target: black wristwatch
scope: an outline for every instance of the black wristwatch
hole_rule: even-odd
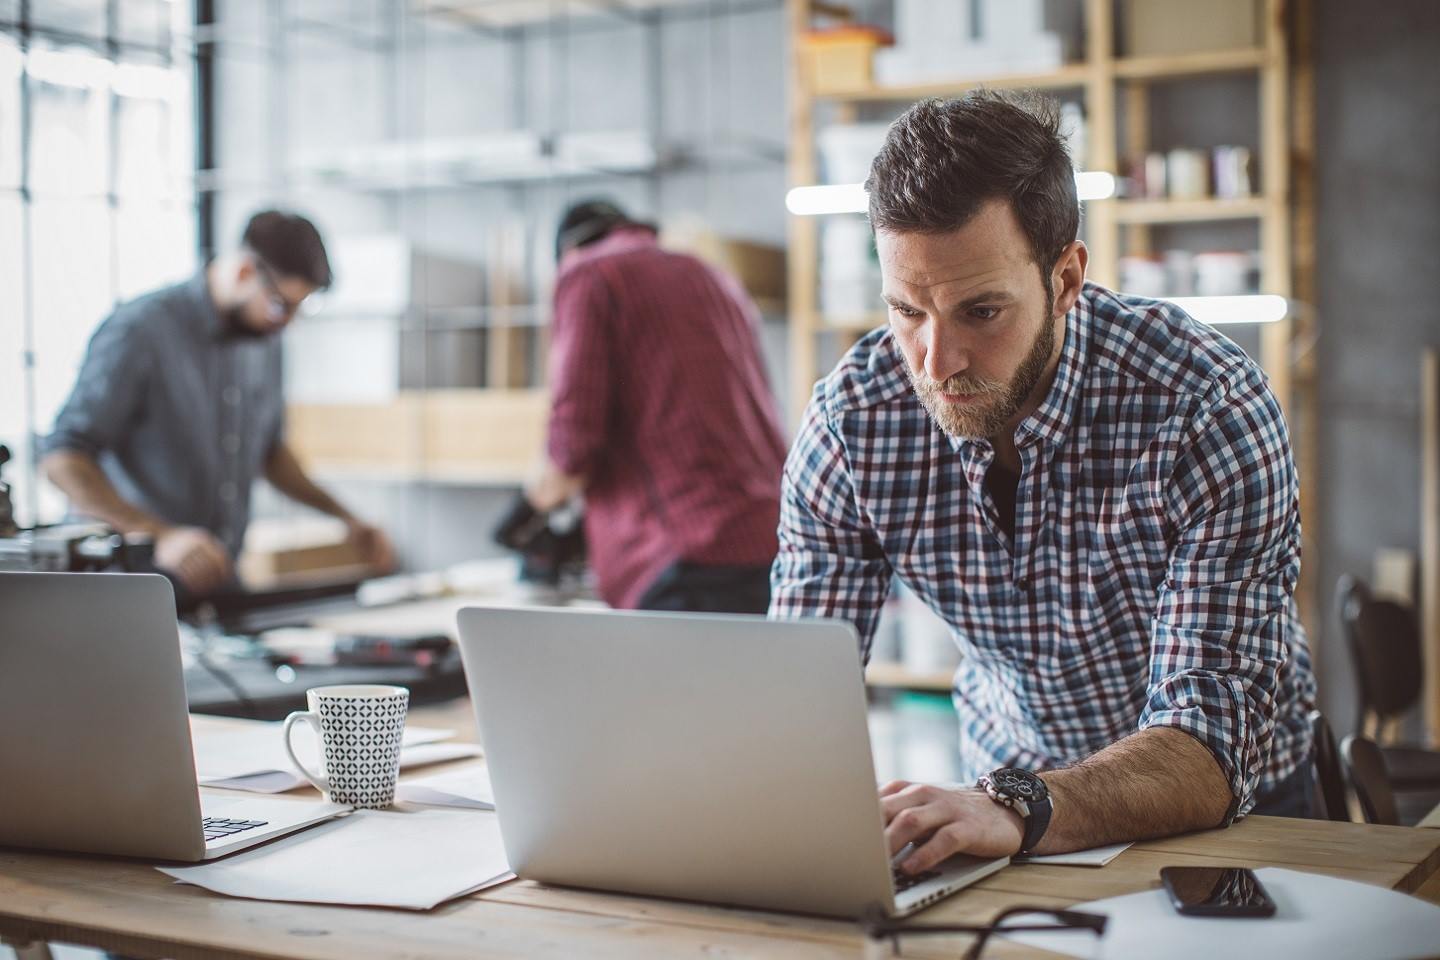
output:
[[[1035,774],[1019,768],[1001,768],[979,779],[977,786],[985,791],[992,800],[1015,811],[1022,817],[1025,826],[1019,854],[1029,853],[1041,840],[1050,822],[1053,810],[1052,800],[1044,780]]]

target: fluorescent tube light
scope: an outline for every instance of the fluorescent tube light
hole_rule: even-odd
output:
[[[1278,322],[1290,313],[1287,299],[1277,295],[1240,295],[1235,296],[1179,297],[1162,298],[1178,306],[1195,319],[1210,325]]]
[[[819,215],[845,213],[865,213],[868,208],[868,196],[862,184],[853,184],[808,186],[792,188],[786,195],[786,207],[790,213],[798,215]]]
[[[1116,188],[1116,180],[1113,174],[1105,171],[1076,172],[1075,177],[1078,199],[1081,201],[1105,199],[1114,196]]]
[[[868,209],[868,196],[862,184],[849,184],[808,186],[792,188],[786,195],[786,208],[792,214],[806,216],[851,213],[865,213]],[[1104,171],[1089,171],[1075,173],[1078,198],[1082,201],[1104,199],[1114,195],[1116,187],[1115,175]]]

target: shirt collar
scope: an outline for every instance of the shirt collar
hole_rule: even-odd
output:
[[[1051,385],[1041,405],[1018,425],[1015,438],[1018,447],[1028,445],[1028,438],[1054,445],[1063,441],[1070,427],[1083,383],[1092,314],[1088,281],[1065,320],[1065,338],[1059,362]],[[957,453],[967,446],[991,447],[990,440],[946,436]]]
[[[563,276],[579,265],[604,256],[631,250],[656,247],[658,243],[657,235],[654,230],[646,226],[637,224],[617,227],[599,240],[578,249],[567,256],[560,272]]]
[[[1090,301],[1083,288],[1081,294],[1065,319],[1065,340],[1054,379],[1044,401],[1032,414],[1022,421],[1017,429],[1017,444],[1021,440],[1020,435],[1025,434],[1051,444],[1057,444],[1064,440],[1070,427],[1084,379],[1090,325],[1092,321]]]

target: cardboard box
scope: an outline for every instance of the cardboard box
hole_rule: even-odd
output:
[[[545,390],[462,389],[402,393],[392,404],[292,405],[287,412],[288,441],[305,466],[324,471],[348,470],[377,476],[448,481],[514,483],[530,473],[542,456],[549,397]]]
[[[877,28],[864,26],[845,26],[824,30],[809,31],[802,36],[799,47],[801,66],[812,93],[822,95],[853,92],[869,88],[873,82],[872,68],[874,53],[879,47],[893,44],[893,36]]]
[[[357,404],[290,404],[287,409],[286,433],[288,443],[304,463],[331,466],[377,467],[396,472],[419,468],[419,439],[422,411],[417,393],[402,393],[389,403]]]
[[[1124,45],[1121,53],[1125,56],[1161,56],[1222,50],[1249,49],[1259,45],[1261,35],[1261,4],[1255,0],[1209,0],[1203,4],[1190,0],[1124,0],[1122,12]]]
[[[238,562],[238,571],[242,581],[248,588],[255,589],[364,576],[369,568],[359,550],[347,540],[344,528],[337,520],[305,518],[256,520],[247,532],[245,544]]]
[[[783,310],[787,292],[787,262],[785,248],[741,239],[725,237],[696,222],[666,223],[663,238],[664,245],[669,249],[689,253],[734,277],[762,310]]]
[[[514,481],[531,473],[542,457],[549,404],[547,391],[522,389],[510,390],[477,390],[431,391],[425,395],[422,441],[424,472],[434,479],[454,479]]]

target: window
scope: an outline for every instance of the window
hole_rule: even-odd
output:
[[[118,301],[184,278],[196,267],[193,92],[194,52],[187,44],[192,5],[184,0],[31,0],[26,6],[0,0],[0,442],[10,447],[16,460],[4,470],[21,524],[59,520],[65,506],[56,493],[40,484],[33,455],[36,439],[50,431],[55,413],[68,395],[90,334]]]

